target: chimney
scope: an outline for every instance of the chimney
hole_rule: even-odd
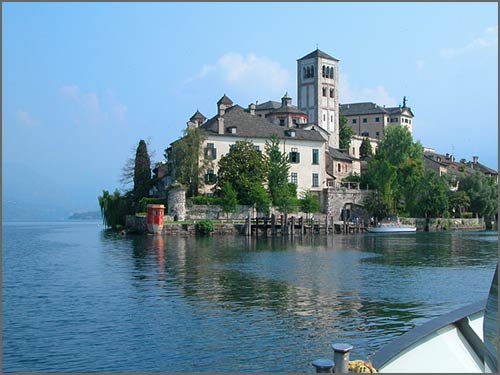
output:
[[[217,118],[218,128],[218,134],[222,135],[223,133],[224,135],[224,118],[220,116]]]
[[[249,104],[248,108],[249,112],[251,115],[255,115],[255,113],[256,105],[252,103],[250,104]]]
[[[473,156],[473,164],[475,164],[475,166],[478,162],[478,156]]]

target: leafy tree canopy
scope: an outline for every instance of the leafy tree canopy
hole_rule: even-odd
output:
[[[448,187],[445,181],[432,170],[427,170],[422,179],[418,188],[419,193],[418,194],[416,204],[416,212],[425,217],[437,217],[446,216],[448,213]]]
[[[371,144],[368,138],[367,137],[363,139],[361,144],[360,147],[360,157],[363,158],[371,157],[373,154],[373,152]]]
[[[206,136],[203,130],[199,128],[186,128],[184,131],[184,136],[172,145],[169,149],[165,150],[165,157],[172,166],[174,173],[175,180],[181,184],[187,187],[187,196],[197,196],[199,188],[204,184],[203,176],[207,168],[210,164],[210,160],[205,155],[203,148],[203,144],[206,139]]]
[[[351,143],[352,137],[355,133],[353,129],[347,125],[347,119],[344,115],[340,115],[339,120],[339,148],[342,149],[349,149]]]
[[[238,195],[238,201],[242,204],[253,204],[250,194],[251,189],[256,185],[263,185],[267,174],[266,164],[263,158],[259,152],[255,150],[252,143],[247,141],[237,141],[230,149],[228,153],[221,158],[219,162],[218,176],[215,190],[220,191],[226,182],[229,182]]]
[[[143,197],[148,197],[151,186],[151,163],[147,149],[146,143],[144,140],[140,140],[136,151],[133,183],[134,181],[133,193],[134,201],[138,203]]]
[[[278,205],[278,201],[281,199],[287,199],[290,194],[288,187],[288,177],[290,168],[289,159],[286,153],[281,151],[279,146],[280,142],[277,136],[273,135],[268,143],[266,140],[265,151],[265,162],[267,166],[267,177],[268,189],[273,205]],[[288,195],[285,198],[282,194]]]
[[[498,185],[494,179],[484,175],[483,173],[476,171],[473,174],[464,176],[460,181],[459,186],[459,191],[464,191],[470,199],[470,210],[476,213],[480,216],[494,216],[498,211]]]

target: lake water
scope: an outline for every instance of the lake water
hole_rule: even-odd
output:
[[[397,235],[375,235],[371,234],[251,239],[230,236],[202,238],[147,236],[121,237],[104,231],[99,222],[49,222],[43,223],[3,223],[2,244],[2,352],[2,371],[8,372],[314,372],[309,362],[320,357],[332,358],[331,342],[354,344],[351,359],[363,359],[395,337],[436,316],[487,297],[498,257],[498,232],[452,232]]]

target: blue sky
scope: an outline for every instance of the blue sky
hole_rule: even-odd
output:
[[[158,162],[162,160],[165,147],[180,135],[191,115],[198,109],[209,118],[215,114],[217,101],[225,92],[235,103],[245,106],[256,101],[279,100],[287,90],[296,105],[296,60],[318,47],[340,60],[340,102],[374,101],[381,105],[398,105],[406,95],[414,114],[414,138],[442,153],[453,152],[458,159],[478,155],[480,162],[498,170],[498,5],[494,3],[2,3],[2,201],[6,217],[21,205],[34,208],[48,217],[62,218],[70,212],[98,209],[97,197],[105,189],[121,188],[119,179],[123,165],[131,157],[140,139],[148,140]]]

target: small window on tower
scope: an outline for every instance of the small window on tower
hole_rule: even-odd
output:
[[[330,90],[330,98],[333,98],[334,96],[334,90],[332,87]]]
[[[326,93],[326,89],[324,86],[322,89],[322,96],[326,97],[327,96]]]
[[[325,67],[323,64],[322,69],[322,77],[325,77]]]

